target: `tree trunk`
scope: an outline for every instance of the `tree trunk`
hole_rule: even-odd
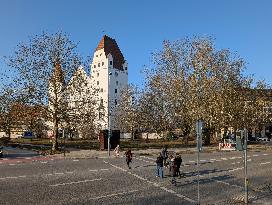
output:
[[[53,154],[57,149],[58,151],[58,140],[57,142],[58,136],[58,122],[55,116],[54,123],[54,131],[52,141],[52,150]]]

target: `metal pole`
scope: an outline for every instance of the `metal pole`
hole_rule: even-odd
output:
[[[64,149],[64,157],[65,155],[65,136],[64,127],[62,130],[63,143]]]
[[[248,186],[247,171],[247,144],[248,134],[246,129],[244,129],[244,136],[245,134],[244,141],[244,147],[245,145],[244,152],[244,180],[245,192],[245,196],[244,203],[247,204],[248,204]]]
[[[109,72],[108,77],[108,157],[110,157],[110,140],[111,134],[110,129],[111,129],[110,114],[111,114],[110,111],[110,80],[111,72]]]
[[[199,205],[200,203],[200,195],[199,182],[200,178],[199,174],[200,176],[199,169],[199,156],[200,158],[199,153],[199,133],[197,133],[197,175],[198,187],[197,185],[198,193],[198,198],[197,202],[198,200],[197,204]]]

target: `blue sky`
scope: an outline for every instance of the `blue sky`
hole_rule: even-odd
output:
[[[61,30],[68,33],[73,41],[79,42],[79,50],[84,56],[91,55],[104,33],[116,39],[129,65],[129,82],[139,84],[143,83],[141,71],[144,65],[150,64],[151,52],[161,49],[163,40],[176,40],[188,36],[198,35],[211,36],[215,38],[217,48],[228,48],[232,51],[237,53],[247,61],[247,74],[254,74],[256,79],[265,79],[268,83],[272,84],[272,76],[269,72],[272,68],[272,28],[271,24],[272,20],[272,1],[266,0],[163,0],[76,0],[0,0],[0,57],[11,54],[18,43],[27,40],[29,36],[39,34],[43,31],[54,32]],[[1,58],[0,63],[0,70],[7,69]]]

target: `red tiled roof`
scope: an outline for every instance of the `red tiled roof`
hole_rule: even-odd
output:
[[[118,46],[115,40],[105,35],[104,35],[98,45],[96,49],[96,51],[97,51],[104,48],[104,49],[106,56],[110,53],[113,57],[113,67],[120,70],[123,70],[123,68],[122,66],[125,61],[123,55]]]

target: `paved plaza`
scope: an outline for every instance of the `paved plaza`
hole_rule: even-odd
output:
[[[11,150],[6,150],[9,154],[5,158],[0,160],[0,165],[1,197],[0,204],[27,204],[40,204],[44,205],[59,204],[147,204],[196,204],[197,200],[197,178],[196,153],[182,154],[183,162],[182,170],[185,176],[184,178],[177,179],[177,185],[173,186],[170,182],[171,178],[168,174],[168,170],[164,169],[165,177],[162,179],[155,177],[155,160],[156,156],[152,154],[143,156],[137,153],[133,158],[132,169],[127,169],[124,157],[116,158],[112,157],[84,158],[43,157],[31,152],[24,150]],[[201,204],[241,204],[244,194],[243,189],[243,157],[242,152],[220,152],[215,151],[201,153],[200,158],[200,196]],[[251,204],[271,204],[272,174],[271,170],[272,164],[272,152],[266,151],[250,151],[248,155],[249,195],[249,200]]]

